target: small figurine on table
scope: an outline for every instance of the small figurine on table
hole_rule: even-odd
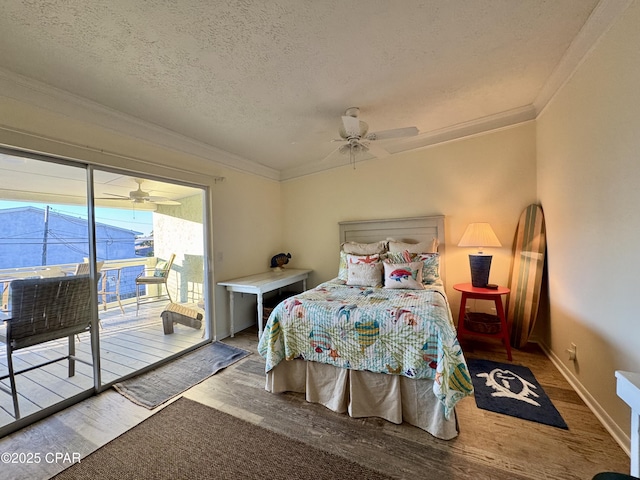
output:
[[[290,253],[284,254],[286,253],[279,253],[271,258],[271,260],[270,264],[271,268],[276,268],[280,270],[288,263],[290,258],[291,258],[291,254]]]

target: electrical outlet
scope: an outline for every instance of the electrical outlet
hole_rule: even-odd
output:
[[[572,342],[570,348],[566,349],[567,354],[568,352],[569,360],[574,361],[576,361],[577,357],[577,348],[576,344]]]

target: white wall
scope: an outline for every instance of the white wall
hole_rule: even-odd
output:
[[[616,396],[614,370],[640,371],[640,322],[638,310],[640,259],[637,240],[640,233],[640,73],[640,2],[634,2],[585,60],[573,77],[555,97],[538,119],[538,194],[545,212],[547,225],[550,299],[550,321],[542,331],[544,342],[579,389],[594,401],[605,421],[611,420],[628,435],[629,429],[629,408]],[[564,351],[572,341],[577,345],[577,362],[571,362]]]
[[[213,187],[213,238],[215,267],[214,276],[216,282],[267,271],[271,257],[282,250],[282,209],[281,186],[278,182],[233,171],[228,171],[224,182]],[[235,294],[235,329],[239,331],[256,323],[256,295]],[[228,304],[228,294],[224,288],[216,287],[216,310],[218,330],[218,338],[224,338],[229,333]]]
[[[180,205],[158,205],[153,217],[153,232],[155,232],[154,247],[154,256],[167,261],[172,254],[176,255],[173,264],[171,273],[168,278],[167,287],[174,302],[183,303],[195,303],[204,298],[204,292],[203,261],[205,248],[204,241],[205,226],[204,221],[204,194],[199,194],[180,199]],[[192,268],[187,258],[197,258],[199,269]],[[147,285],[147,293],[151,289]]]
[[[521,211],[536,199],[535,144],[535,123],[529,123],[416,151],[395,155],[386,159],[357,163],[355,170],[348,166],[282,183],[285,250],[293,255],[292,264],[313,269],[310,284],[314,285],[335,277],[338,269],[339,239],[338,221],[445,214],[447,289],[455,313],[460,296],[451,287],[456,283],[470,281],[468,255],[470,251],[456,246],[468,223],[486,221],[492,225],[503,247],[495,249],[490,280],[504,285],[507,281],[510,266],[512,241]]]

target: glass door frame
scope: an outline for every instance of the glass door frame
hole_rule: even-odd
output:
[[[92,203],[95,196],[93,181],[94,173],[98,171],[122,175],[137,176],[145,179],[185,186],[201,190],[202,194],[203,244],[203,292],[205,296],[204,334],[201,341],[174,354],[166,357],[159,361],[138,369],[134,372],[110,382],[102,383],[95,383],[95,392],[99,393],[111,388],[114,384],[154,369],[200,347],[216,340],[216,331],[213,312],[213,300],[210,288],[211,282],[211,261],[208,254],[210,249],[206,247],[212,243],[211,207],[212,208],[210,187],[140,172],[134,172],[118,168],[112,168],[107,166],[87,164],[87,173],[91,178],[90,188]],[[91,223],[94,237],[89,260],[94,270],[96,264],[95,223],[94,219],[95,207],[91,211]],[[99,338],[93,339],[94,335],[99,337],[97,294],[96,291],[96,325],[92,324],[91,336],[99,355]],[[94,371],[94,379],[101,379],[101,371]],[[101,363],[94,358],[94,370]]]

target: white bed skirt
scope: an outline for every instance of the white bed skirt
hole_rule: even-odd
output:
[[[308,402],[321,404],[338,413],[348,412],[351,417],[356,418],[376,416],[399,425],[404,421],[428,432],[438,438],[448,440],[456,437],[458,433],[457,424],[454,411],[449,420],[445,419],[443,406],[432,392],[433,381],[428,379],[413,379],[396,375],[375,374],[371,372],[342,369],[330,365],[299,360],[281,362],[266,375],[266,390],[272,393],[292,392],[305,393]]]

